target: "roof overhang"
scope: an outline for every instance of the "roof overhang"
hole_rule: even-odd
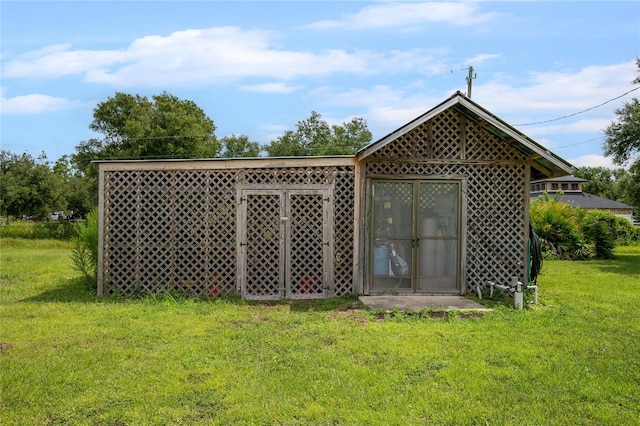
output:
[[[364,159],[401,136],[407,133],[448,109],[453,108],[468,119],[474,122],[490,133],[507,143],[526,157],[532,168],[532,179],[540,179],[550,177],[557,177],[571,174],[576,170],[573,166],[547,149],[468,98],[460,92],[456,92],[455,94],[437,106],[386,136],[360,150],[356,155],[360,161]]]

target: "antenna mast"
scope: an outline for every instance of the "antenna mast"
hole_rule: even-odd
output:
[[[469,66],[468,69],[468,76],[466,77],[467,85],[467,97],[471,99],[472,87],[472,81],[477,78],[477,74],[474,73],[474,69],[473,66]]]

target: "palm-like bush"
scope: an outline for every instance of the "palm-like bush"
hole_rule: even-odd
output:
[[[71,255],[75,269],[81,272],[86,280],[89,287],[93,289],[97,288],[98,247],[98,216],[97,209],[94,209],[87,214],[86,221],[77,223],[77,233],[72,239],[73,245]]]
[[[531,224],[543,243],[543,248],[547,257],[555,257],[569,259],[586,259],[592,254],[591,247],[585,241],[580,228],[578,220],[571,206],[550,198],[546,194],[531,204],[530,213]]]
[[[535,231],[541,239],[545,257],[579,260],[593,258],[608,259],[613,257],[613,250],[616,244],[628,244],[640,241],[640,230],[635,229],[629,222],[608,212],[582,209],[561,202],[556,198],[550,198],[546,193],[530,204],[530,221]]]

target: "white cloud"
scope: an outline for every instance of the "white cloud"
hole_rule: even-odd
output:
[[[473,86],[473,98],[493,112],[505,116],[520,117],[527,122],[533,122],[550,120],[591,108],[630,90],[630,83],[637,71],[634,60],[625,63],[603,66],[591,66],[575,71],[531,72],[529,77],[518,81],[511,80],[502,75],[493,76],[488,83],[478,84],[479,78]],[[619,100],[593,110],[590,115],[609,115],[623,100]],[[567,122],[558,120],[556,124],[562,125]],[[522,123],[522,121],[513,119],[512,123]],[[579,115],[580,120],[586,116]]]
[[[555,124],[528,126],[515,126],[520,130],[531,136],[555,134],[582,133],[601,133],[611,122],[611,120],[606,118],[591,118],[589,119],[584,119],[572,122],[569,120],[560,120]],[[558,124],[564,121],[569,121],[565,124]]]
[[[62,98],[39,94],[31,94],[18,96],[11,98],[4,98],[4,95],[0,100],[0,114],[5,115],[17,115],[36,114],[49,111],[53,111],[71,108],[77,106],[77,103]]]
[[[499,15],[495,13],[480,13],[478,4],[468,3],[422,2],[424,3],[386,3],[362,8],[359,12],[342,16],[341,20],[326,20],[313,23],[307,26],[307,28],[323,30],[348,29],[391,28],[400,27],[404,28],[429,23],[444,23],[457,26],[466,26],[485,23]]]
[[[600,155],[585,155],[578,157],[567,160],[576,167],[604,167],[613,169],[621,167],[613,164],[611,158]]]
[[[397,50],[381,53],[364,50],[327,49],[317,52],[280,49],[274,46],[279,35],[270,31],[253,30],[245,31],[235,27],[216,27],[207,29],[178,31],[166,36],[153,35],[140,38],[132,42],[125,50],[74,50],[68,45],[56,45],[6,59],[4,66],[4,78],[48,78],[79,74],[84,75],[86,81],[121,87],[163,87],[179,85],[188,86],[216,83],[228,83],[251,77],[273,78],[285,80],[303,77],[325,76],[337,73],[363,75],[381,73],[396,73],[414,70],[428,74],[442,72],[446,67],[442,58],[447,51],[436,49],[414,49],[405,51]]]
[[[290,86],[283,83],[264,83],[266,84],[250,85],[245,85],[240,88],[245,91],[262,93],[283,94],[291,93],[298,90],[302,89],[303,86]]]
[[[503,56],[500,54],[478,54],[464,61],[464,65],[467,66],[475,66],[480,65],[489,61],[495,59],[501,58]]]
[[[107,66],[126,61],[130,56],[130,52],[109,50],[103,51],[79,50],[73,51],[69,44],[53,45],[26,53],[13,60],[9,60],[4,66],[3,76],[10,78],[18,77],[23,78],[35,77],[42,78],[53,78],[67,75],[80,74],[92,69]]]

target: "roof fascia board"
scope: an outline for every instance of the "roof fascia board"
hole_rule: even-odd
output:
[[[336,157],[275,157],[253,158],[221,159],[223,158],[189,160],[185,159],[155,160],[111,160],[95,161],[100,170],[106,171],[127,170],[213,170],[236,169],[253,169],[285,167],[292,167],[296,168],[311,167],[354,166],[356,162],[354,156],[338,156]]]

